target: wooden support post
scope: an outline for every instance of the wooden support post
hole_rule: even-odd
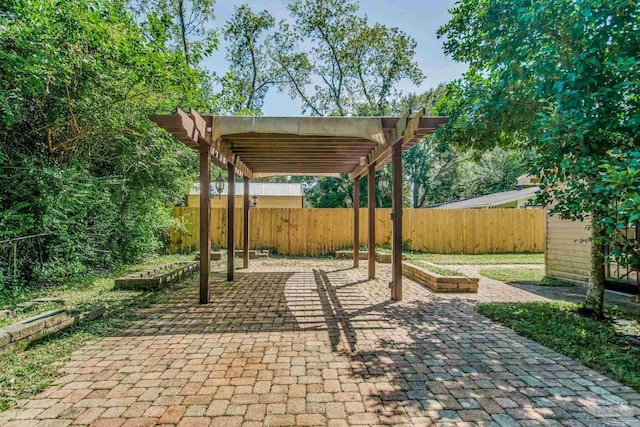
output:
[[[369,165],[368,176],[368,278],[371,279],[375,278],[375,251],[376,247],[375,240],[375,207],[376,193],[375,170],[375,162]]]
[[[359,239],[360,229],[359,213],[360,195],[360,178],[356,177],[354,181],[353,213],[354,215],[354,225],[353,248],[353,264],[354,268],[359,268],[359,251],[360,243]]]
[[[243,268],[249,268],[249,214],[250,207],[249,186],[249,179],[246,175],[243,180],[244,185],[243,214]]]
[[[397,144],[393,145],[392,152],[392,287],[391,298],[396,301],[402,301],[402,192],[403,183],[402,166],[402,144]]]
[[[234,234],[235,226],[235,166],[230,162],[227,163],[228,175],[228,187],[227,196],[228,200],[227,211],[227,281],[234,281],[234,268],[235,246]]]
[[[210,300],[211,242],[210,219],[211,203],[210,196],[211,163],[210,146],[202,141],[199,145],[200,185],[200,223],[199,227],[200,239],[200,293],[199,300],[200,304],[208,304]]]

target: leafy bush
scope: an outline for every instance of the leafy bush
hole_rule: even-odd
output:
[[[169,43],[170,21],[163,19],[138,20],[118,1],[87,2],[82,0],[32,2],[18,0],[0,5],[0,112],[0,272],[0,292],[14,294],[27,284],[47,282],[132,262],[162,247],[167,232],[174,224],[170,214],[173,201],[185,194],[197,171],[196,155],[153,125],[147,114],[169,112],[177,105],[216,112],[217,102],[210,94],[211,78],[201,70],[190,65],[180,50]]]

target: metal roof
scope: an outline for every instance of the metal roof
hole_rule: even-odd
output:
[[[299,197],[304,196],[304,189],[302,184],[298,183],[261,183],[251,182],[249,185],[249,192],[251,196],[288,196]],[[236,196],[243,196],[244,194],[243,182],[236,182],[235,188]],[[192,188],[190,194],[195,195],[200,194],[200,183],[195,183]],[[223,188],[222,195],[228,195],[228,187],[225,181]],[[211,194],[217,194],[215,190],[215,183],[211,183]]]
[[[437,209],[455,209],[472,208],[493,207],[523,199],[529,199],[535,197],[540,188],[541,187],[528,187],[518,190],[497,193],[461,200],[444,203],[432,206],[430,207]]]

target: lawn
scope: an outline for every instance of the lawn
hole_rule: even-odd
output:
[[[470,255],[464,254],[442,254],[420,253],[410,253],[407,254],[410,259],[420,261],[428,261],[436,264],[449,265],[485,265],[508,264],[544,264],[544,253],[510,253],[488,254],[474,254]]]
[[[11,407],[20,399],[27,398],[36,394],[51,384],[58,375],[58,370],[74,351],[87,341],[101,337],[117,335],[137,318],[137,310],[163,298],[171,287],[165,291],[153,292],[114,290],[114,277],[127,273],[141,270],[147,267],[171,261],[190,259],[184,256],[170,256],[152,259],[146,263],[132,267],[113,275],[105,275],[29,291],[20,296],[20,300],[42,297],[56,297],[65,299],[67,307],[71,307],[94,304],[101,304],[107,307],[105,315],[100,319],[69,328],[28,346],[25,350],[6,355],[0,356],[0,411]],[[186,286],[193,278],[172,287]],[[22,301],[4,301],[8,306]]]
[[[454,269],[446,268],[435,265],[423,263],[419,266],[431,272],[444,276],[466,276],[459,271]]]
[[[480,274],[486,277],[508,283],[525,284],[529,284],[543,286],[572,286],[574,284],[553,278],[546,277],[543,269],[525,268],[497,268],[485,268],[480,270]]]
[[[608,314],[612,320],[604,321],[584,317],[577,312],[580,304],[564,302],[529,302],[525,303],[498,303],[482,304],[477,307],[478,312],[550,348],[580,361],[590,367],[640,391],[640,315],[621,312],[614,308],[609,308]]]

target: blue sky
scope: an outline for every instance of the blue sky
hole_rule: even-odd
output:
[[[448,82],[460,76],[467,69],[464,64],[455,63],[442,52],[442,42],[436,38],[436,30],[450,19],[448,11],[454,4],[456,0],[360,0],[361,11],[366,13],[370,22],[379,22],[392,27],[400,27],[418,42],[415,59],[426,77],[422,85],[418,87],[404,80],[398,87],[404,92],[421,92],[442,82]],[[247,3],[256,11],[266,9],[278,20],[288,17],[288,13],[283,0],[217,0],[216,5],[216,25],[220,28],[233,12],[234,6]],[[262,113],[267,116],[283,116],[300,115],[300,104],[285,94],[272,89],[266,97]],[[220,74],[227,70],[228,64],[224,59],[225,53],[224,41],[222,39],[220,49],[211,59],[202,64],[207,68]]]

